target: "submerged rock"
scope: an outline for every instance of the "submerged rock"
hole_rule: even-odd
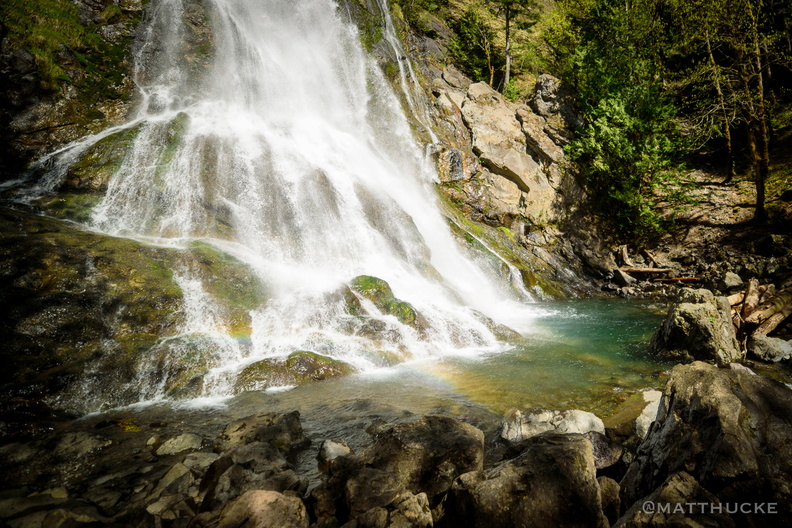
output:
[[[679,301],[671,306],[665,320],[651,339],[650,347],[653,352],[661,356],[687,362],[698,360],[707,361],[721,365],[740,360],[742,356],[740,351],[731,319],[729,306],[725,298],[716,298],[707,290],[694,290],[686,288],[680,292]]]

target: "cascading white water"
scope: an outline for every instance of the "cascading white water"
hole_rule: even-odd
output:
[[[176,270],[185,298],[184,336],[199,334],[212,345],[200,395],[228,394],[238,371],[261,358],[284,356],[298,350],[309,350],[344,360],[362,369],[375,365],[373,354],[385,352],[407,359],[440,355],[467,348],[494,349],[500,345],[474,309],[498,319],[498,310],[514,291],[498,284],[461,253],[437,207],[431,183],[436,175],[428,171],[394,93],[372,59],[363,52],[355,26],[341,18],[334,0],[210,0],[214,62],[205,74],[194,76],[181,56],[186,30],[181,24],[182,0],[158,0],[150,11],[150,20],[136,56],[137,82],[143,98],[138,113],[126,127],[137,134],[125,160],[110,182],[106,195],[94,210],[92,228],[115,235],[182,241],[202,239],[246,263],[266,287],[270,299],[252,312],[252,335],[244,346],[234,341],[212,307],[213,301],[188,269]],[[333,292],[359,274],[386,279],[396,297],[410,303],[428,324],[422,333],[386,314],[374,315],[381,323],[376,337],[369,336]],[[145,360],[135,382],[141,398],[162,397],[161,380],[147,378]],[[56,167],[71,163],[92,141],[86,140],[61,153]],[[378,314],[377,308],[361,298],[368,313]],[[55,188],[57,177],[50,175],[46,185]],[[158,346],[179,347],[172,338]]]

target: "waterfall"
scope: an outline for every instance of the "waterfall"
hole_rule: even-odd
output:
[[[184,25],[182,0],[155,0],[134,57],[141,104],[124,129],[136,134],[124,160],[111,179],[106,194],[94,210],[90,228],[116,236],[141,237],[166,245],[200,240],[236,257],[264,284],[269,298],[251,312],[251,335],[241,344],[232,340],[211,299],[189,269],[175,270],[185,296],[183,339],[201,334],[202,343],[213,343],[200,395],[228,394],[240,369],[261,359],[282,357],[306,349],[338,359],[364,370],[377,365],[375,354],[396,355],[400,360],[438,356],[465,349],[496,349],[501,346],[481,312],[497,320],[503,310],[513,312],[518,305],[509,286],[498,283],[461,253],[435,201],[433,170],[428,169],[395,94],[377,65],[361,48],[357,27],[343,19],[334,0],[207,0],[212,32],[211,53],[204,71],[183,57],[188,30]],[[381,311],[367,299],[359,299],[369,318],[355,317],[335,291],[360,274],[387,280],[396,298],[408,302],[425,321],[420,331]],[[164,392],[142,362],[137,380],[140,398],[162,397]],[[415,106],[414,73],[407,61],[398,60],[406,97]],[[55,168],[73,162],[92,140],[88,138],[56,155]],[[386,38],[399,56],[401,52],[384,0],[380,4],[388,20]],[[49,188],[56,187],[57,175],[49,174],[44,180]],[[373,319],[378,323],[376,337],[365,330]],[[157,346],[175,349],[171,339]]]

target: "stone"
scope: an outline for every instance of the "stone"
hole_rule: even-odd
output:
[[[754,334],[748,339],[747,346],[747,351],[756,358],[764,361],[771,362],[788,361],[792,356],[792,342],[782,339],[759,334]]]
[[[431,499],[447,491],[456,477],[466,472],[483,469],[484,455],[484,433],[473,426],[447,417],[435,416],[425,416],[413,422],[396,425],[380,434],[375,444],[364,452],[362,456],[368,467],[392,473],[406,490],[416,493],[424,492]]]
[[[354,518],[374,508],[384,508],[391,504],[404,490],[404,485],[393,472],[368,467],[362,469],[354,476],[347,481],[345,487],[345,497],[350,509],[350,517]]]
[[[643,399],[647,404],[635,421],[635,426],[636,434],[642,438],[645,437],[648,432],[651,425],[656,419],[662,395],[662,391],[653,390],[650,390],[642,392]]]
[[[686,362],[701,360],[723,365],[740,360],[742,356],[736,337],[730,314],[730,308],[725,298],[716,298],[700,302],[684,302],[684,300],[695,298],[709,299],[710,294],[684,289],[681,297],[682,301],[671,306],[665,319],[651,339],[650,348],[652,352],[664,357]]]
[[[792,516],[792,491],[788,484],[792,479],[792,447],[788,440],[792,435],[792,390],[779,382],[739,370],[721,369],[701,362],[678,366],[672,369],[658,412],[657,421],[641,444],[621,483],[623,502],[629,505],[650,494],[676,473],[683,471],[690,474],[700,485],[716,494],[721,502],[767,502],[770,496],[777,503],[780,516]],[[754,525],[749,517],[738,525]]]
[[[257,490],[253,490],[245,493],[233,502],[225,506],[217,519],[216,528],[308,528],[309,524],[307,512],[301,500],[295,497],[289,497],[277,492]]]
[[[75,433],[68,433],[62,436],[55,448],[55,455],[68,459],[82,457],[92,452],[97,451],[112,444],[112,441],[107,438],[100,435],[84,432],[79,432]]]
[[[444,68],[442,74],[442,78],[451,86],[455,88],[465,90],[473,82],[453,66],[449,66]]]
[[[614,280],[618,286],[622,287],[626,287],[637,282],[637,279],[633,277],[624,271],[618,268],[613,271]]]
[[[202,509],[215,509],[238,497],[247,490],[261,489],[282,492],[291,491],[304,492],[307,486],[306,482],[296,475],[291,464],[284,458],[283,453],[272,444],[260,442],[253,442],[229,450],[210,465],[200,484],[199,495],[202,499]]]
[[[549,119],[560,117],[564,122],[565,126],[569,128],[577,128],[583,125],[583,120],[575,110],[574,99],[570,93],[563,87],[560,80],[548,74],[542,74],[537,79],[535,87],[535,94],[529,103],[532,109],[539,115]]]
[[[616,481],[606,476],[601,476],[596,479],[600,489],[601,500],[603,512],[611,526],[620,516],[621,511],[620,486]]]
[[[619,443],[611,441],[604,434],[594,431],[589,431],[583,435],[591,444],[596,469],[603,469],[611,466],[615,464],[621,459],[624,449]]]
[[[692,476],[682,471],[672,475],[656,490],[630,507],[620,519],[613,524],[613,528],[657,528],[671,526],[698,528],[732,528],[736,525],[716,496],[700,486]]]
[[[502,96],[483,83],[474,83],[469,86],[466,98],[461,107],[463,120],[471,133],[474,152],[491,172],[506,177],[517,185],[521,191],[528,195],[526,202],[528,216],[537,219],[551,220],[556,217],[557,212],[554,206],[555,192],[539,164],[527,152],[525,136],[513,110]]]
[[[342,442],[337,442],[330,440],[325,440],[321,445],[317,455],[318,469],[322,472],[329,472],[332,465],[333,461],[340,457],[352,454],[352,451],[346,443]]]
[[[553,139],[548,136],[545,131],[547,124],[544,118],[532,112],[526,107],[517,108],[516,117],[521,124],[521,128],[525,136],[527,146],[543,160],[546,164],[553,163],[564,163],[565,157],[563,149],[556,144]]]
[[[505,416],[501,423],[500,437],[508,442],[516,443],[544,432],[553,431],[561,433],[585,433],[593,431],[604,434],[605,428],[602,420],[591,413],[580,410],[559,411],[541,410],[528,411],[524,413],[513,408]]]
[[[733,292],[737,290],[743,286],[743,282],[739,275],[733,272],[726,272],[720,281],[719,286],[722,291],[729,292]]]
[[[433,526],[433,518],[427,495],[423,493],[414,494],[406,492],[395,498],[392,504],[393,510],[390,514],[389,524],[389,528],[423,528]]]
[[[203,438],[196,434],[190,433],[186,433],[170,439],[169,439],[162,444],[156,451],[157,456],[164,456],[176,454],[186,451],[193,451],[198,450],[202,447]]]
[[[485,471],[465,473],[455,481],[444,505],[445,512],[444,525],[462,528],[478,528],[528,526],[539,528],[576,527],[608,527],[608,522],[603,512],[591,445],[582,435],[547,433],[527,439],[522,446],[523,451],[516,457]]]

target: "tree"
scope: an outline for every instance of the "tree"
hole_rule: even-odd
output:
[[[451,42],[450,50],[455,62],[463,68],[477,80],[488,80],[491,87],[494,83],[495,75],[499,58],[494,44],[496,35],[494,29],[489,25],[480,5],[473,2],[467,9],[455,25],[455,35]]]
[[[512,30],[513,22],[519,18],[522,18],[523,25],[528,25],[535,22],[535,14],[533,11],[537,5],[536,0],[493,0],[496,8],[503,16],[505,24],[505,61],[502,91],[504,92],[508,89],[511,74],[512,60]]]

